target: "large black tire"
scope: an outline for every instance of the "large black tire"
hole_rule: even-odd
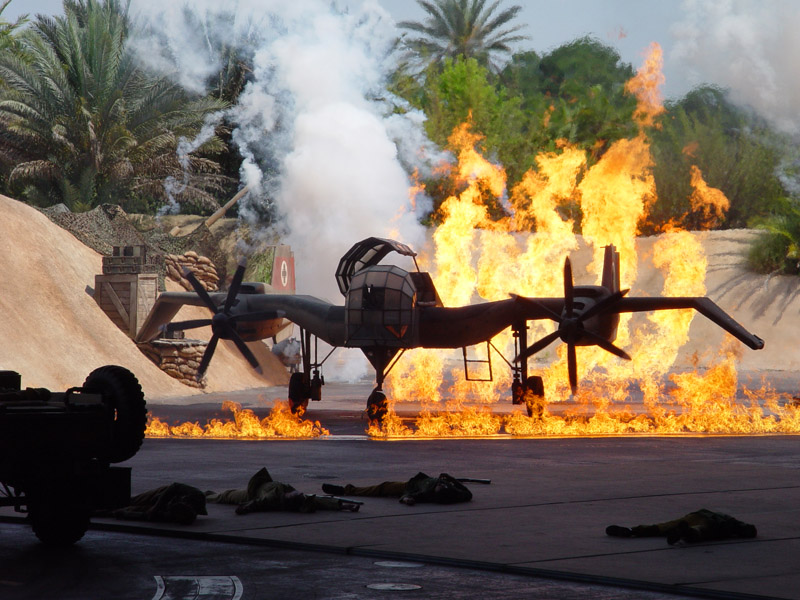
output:
[[[113,411],[112,438],[111,446],[103,458],[112,463],[122,462],[134,456],[141,446],[143,441],[147,422],[147,410],[143,392],[140,383],[133,373],[121,366],[109,365],[94,370],[89,374],[82,387],[90,392],[102,394],[104,403]]]
[[[69,486],[61,487],[52,486],[49,490],[38,489],[27,494],[27,503],[29,516],[33,532],[42,543],[53,546],[70,546],[82,538],[89,527],[91,511],[84,493],[74,488],[70,491]]]
[[[545,394],[542,376],[529,376],[526,380],[524,386],[524,395],[528,416],[533,417],[541,418],[544,410],[544,398]],[[526,393],[525,391],[530,392],[530,394]]]
[[[304,374],[301,372],[291,373],[288,390],[289,404],[291,412],[297,414],[304,414],[307,409],[310,395],[306,389],[304,381]]]
[[[376,421],[381,425],[388,412],[388,403],[385,394],[377,389],[374,389],[368,398],[367,403],[367,416],[370,421]]]

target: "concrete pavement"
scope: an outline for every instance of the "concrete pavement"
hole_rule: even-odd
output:
[[[312,404],[309,417],[322,420],[332,436],[300,441],[235,441],[147,439],[139,453],[126,464],[133,467],[134,494],[175,480],[212,490],[242,487],[257,469],[266,465],[275,479],[287,482],[304,492],[321,494],[322,482],[365,484],[412,477],[417,471],[492,479],[491,485],[470,484],[474,497],[471,503],[445,506],[425,504],[409,507],[387,498],[366,498],[360,512],[262,513],[236,516],[231,506],[209,505],[209,514],[187,527],[96,519],[94,527],[103,530],[195,538],[201,541],[321,551],[373,558],[414,561],[519,575],[551,578],[674,594],[724,598],[800,598],[800,465],[797,436],[720,436],[602,437],[571,439],[468,439],[377,441],[363,437],[361,388],[348,390],[358,400]],[[632,525],[669,520],[701,508],[723,511],[758,527],[757,539],[670,547],[662,538],[618,539],[604,535],[607,524]],[[176,412],[202,422],[212,403],[180,406],[150,404],[154,412]],[[253,407],[262,402],[251,396]]]

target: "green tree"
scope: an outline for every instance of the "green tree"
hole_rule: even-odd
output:
[[[800,204],[795,200],[783,198],[775,214],[758,220],[754,224],[764,232],[754,240],[748,251],[747,264],[751,270],[762,273],[800,274]]]
[[[209,209],[219,205],[211,193],[218,191],[224,180],[218,164],[208,156],[223,149],[219,138],[211,133],[197,150],[180,143],[199,134],[209,116],[227,106],[226,101],[210,98],[190,98],[176,85],[142,70],[126,47],[129,25],[126,5],[118,0],[64,0],[64,16],[53,18],[40,15],[19,35],[19,51],[0,53],[0,79],[6,87],[0,95],[0,159],[8,178],[9,192],[41,206],[63,202],[74,210],[84,210],[108,201],[140,210],[143,203],[161,204],[171,196],[175,201]],[[176,182],[171,191],[163,184],[169,180]],[[189,147],[182,155],[177,152],[180,146]]]
[[[659,199],[652,208],[648,233],[658,229],[657,225],[680,220],[691,228],[698,223],[698,215],[692,212],[690,201],[692,195],[691,176],[692,165],[698,166],[707,185],[722,191],[730,202],[730,208],[721,225],[725,228],[747,227],[752,219],[771,214],[780,207],[785,192],[777,174],[782,155],[781,140],[763,120],[731,103],[721,89],[706,85],[692,91],[677,103],[667,104],[667,112],[661,117],[661,128],[651,132],[652,141],[651,150],[655,164],[653,171]]]
[[[27,15],[21,15],[15,22],[11,23],[2,18],[2,14],[12,0],[4,0],[0,5],[0,52],[6,51],[7,49],[15,47],[17,42],[15,35],[16,30],[28,21]]]
[[[564,140],[588,151],[593,158],[598,158],[613,141],[636,135],[636,126],[631,117],[637,104],[635,98],[625,92],[625,83],[635,74],[630,64],[622,62],[617,51],[592,38],[584,37],[565,44],[540,57],[532,52],[516,53],[501,75],[510,92],[521,96],[524,109],[531,115],[538,115],[546,129],[547,145],[541,149],[553,150],[557,140]]]
[[[486,0],[416,0],[429,16],[424,22],[406,21],[400,22],[398,26],[413,33],[403,38],[404,44],[425,64],[440,63],[446,58],[454,59],[458,57],[473,58],[495,70],[497,66],[493,58],[499,54],[511,53],[511,44],[523,40],[526,36],[516,34],[524,25],[509,26],[522,8],[517,5],[498,11],[502,0],[496,0],[487,6]]]

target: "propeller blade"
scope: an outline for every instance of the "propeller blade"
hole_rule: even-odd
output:
[[[583,335],[589,338],[597,345],[609,352],[621,358],[628,360],[632,360],[631,356],[629,355],[623,350],[619,348],[605,338],[588,330],[584,330]]]
[[[585,320],[589,319],[595,315],[605,311],[613,304],[620,300],[631,290],[625,289],[616,292],[608,296],[590,308],[581,316],[581,320]]]
[[[231,330],[231,334],[230,338],[234,343],[242,354],[254,369],[260,374],[263,372],[255,356],[235,330]]]
[[[162,331],[167,332],[171,332],[197,328],[211,325],[211,319],[197,319],[195,320],[190,320],[177,322],[173,322],[166,324],[161,327]]]
[[[570,387],[573,395],[575,395],[577,391],[577,365],[575,345],[573,344],[568,344],[568,371]]]
[[[562,317],[554,312],[548,308],[543,304],[532,298],[516,295],[511,296],[516,300],[522,302],[535,307],[541,311],[545,314],[551,319],[558,323],[561,323]]]
[[[191,270],[187,268],[183,268],[183,275],[189,282],[194,290],[210,310],[215,313],[218,312],[218,307],[213,301],[204,287],[199,281]]]
[[[198,368],[196,379],[199,382],[203,377],[209,365],[211,359],[215,351],[219,337],[215,333],[209,341]]]
[[[283,311],[271,310],[273,311],[261,311],[245,313],[231,316],[228,321],[235,322],[247,322],[254,321],[271,320],[285,317],[285,312]]]
[[[568,256],[565,260],[564,273],[565,307],[566,317],[570,319],[573,315],[574,297],[574,289],[571,262]]]
[[[225,303],[224,310],[227,314],[232,307],[237,295],[243,279],[246,267],[246,262],[243,258],[239,263],[239,264],[232,280]]]
[[[540,351],[549,345],[559,337],[559,331],[554,331],[523,350],[520,353],[513,361],[518,363],[521,359],[526,358]]]

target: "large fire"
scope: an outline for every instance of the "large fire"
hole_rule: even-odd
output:
[[[462,357],[445,351],[420,349],[407,352],[390,373],[385,385],[391,408],[382,425],[371,423],[367,433],[378,438],[511,435],[522,436],[707,433],[800,433],[800,409],[763,383],[760,390],[745,390],[747,404],[737,403],[737,341],[728,337],[715,356],[697,357],[698,368],[690,372],[672,372],[681,347],[688,341],[693,310],[673,310],[621,317],[616,343],[634,358],[625,362],[595,346],[578,348],[579,390],[573,398],[568,384],[566,345],[553,346],[533,357],[531,372],[543,376],[546,397],[530,417],[522,408],[505,415],[492,410],[493,403],[510,403],[511,371],[501,364],[488,379],[486,365],[493,348],[473,349],[477,373],[466,379]],[[654,43],[642,68],[625,88],[639,100],[634,116],[641,129],[635,138],[614,142],[596,163],[588,166],[585,153],[563,142],[558,152],[542,153],[518,185],[507,193],[505,170],[480,154],[481,136],[471,131],[469,121],[456,128],[449,141],[457,162],[446,167],[464,191],[445,200],[438,212],[431,253],[419,257],[420,266],[430,271],[445,307],[506,298],[510,292],[530,297],[561,297],[564,287],[561,265],[569,254],[589,247],[594,258],[575,272],[577,283],[599,285],[604,245],[614,244],[621,255],[620,275],[622,288],[636,287],[640,259],[636,235],[656,197],[647,132],[661,112],[661,48]],[[662,290],[644,290],[666,296],[705,296],[706,260],[701,244],[677,223],[670,223],[652,248],[652,260],[663,276]],[[147,430],[150,436],[232,437],[306,437],[328,433],[317,424],[296,418],[280,403],[276,408],[278,420],[294,420],[288,429],[261,420],[234,406],[234,423],[185,424],[177,428],[154,422]],[[729,206],[722,192],[707,185],[696,165],[692,170],[691,208],[706,228],[714,227]],[[404,422],[394,411],[395,403],[420,401],[424,408],[413,422]],[[513,357],[514,340],[510,329],[490,341],[503,355]],[[528,340],[535,340],[555,330],[552,321],[529,322]],[[492,217],[490,206],[504,205],[508,217]]]
[[[703,367],[687,373],[670,373],[682,346],[688,341],[693,310],[660,311],[635,319],[622,315],[616,343],[628,350],[634,360],[625,362],[595,346],[579,348],[579,391],[570,403],[565,345],[540,353],[531,371],[544,377],[546,402],[530,417],[520,410],[509,415],[493,414],[489,404],[510,399],[510,372],[500,368],[490,384],[465,381],[463,367],[449,368],[455,359],[440,351],[418,350],[406,354],[387,379],[388,394],[396,401],[411,400],[423,402],[423,412],[409,425],[391,413],[381,428],[373,424],[368,433],[379,437],[493,435],[583,435],[637,433],[781,433],[798,432],[798,408],[765,385],[758,391],[745,390],[749,405],[737,404],[737,341],[727,338],[717,357],[704,357]],[[536,165],[508,195],[509,218],[491,221],[484,199],[489,192],[500,202],[505,191],[504,169],[489,162],[477,149],[481,139],[464,124],[455,131],[449,141],[458,161],[457,171],[466,190],[444,201],[438,215],[442,222],[433,234],[434,252],[420,261],[430,270],[445,305],[458,306],[481,299],[498,300],[512,292],[527,296],[561,296],[564,288],[560,266],[571,252],[588,245],[595,254],[582,283],[599,283],[604,245],[614,244],[620,252],[622,288],[636,286],[638,262],[637,232],[656,196],[647,131],[661,112],[661,48],[654,43],[643,67],[625,88],[639,100],[634,116],[641,128],[636,138],[615,142],[595,165],[588,167],[584,153],[564,143],[560,152],[540,154]],[[653,263],[663,274],[662,296],[705,296],[706,257],[696,238],[673,222],[653,247]],[[691,207],[706,228],[714,227],[729,206],[723,193],[707,185],[699,168],[693,166]],[[491,342],[513,357],[513,340],[509,330]],[[535,340],[554,330],[551,322],[531,323],[530,337]],[[470,406],[462,408],[459,402],[445,398],[471,398]],[[633,397],[644,410],[632,411]],[[440,382],[456,381],[446,392]],[[576,224],[574,205],[579,206],[580,224]],[[524,233],[534,226],[536,234]]]

